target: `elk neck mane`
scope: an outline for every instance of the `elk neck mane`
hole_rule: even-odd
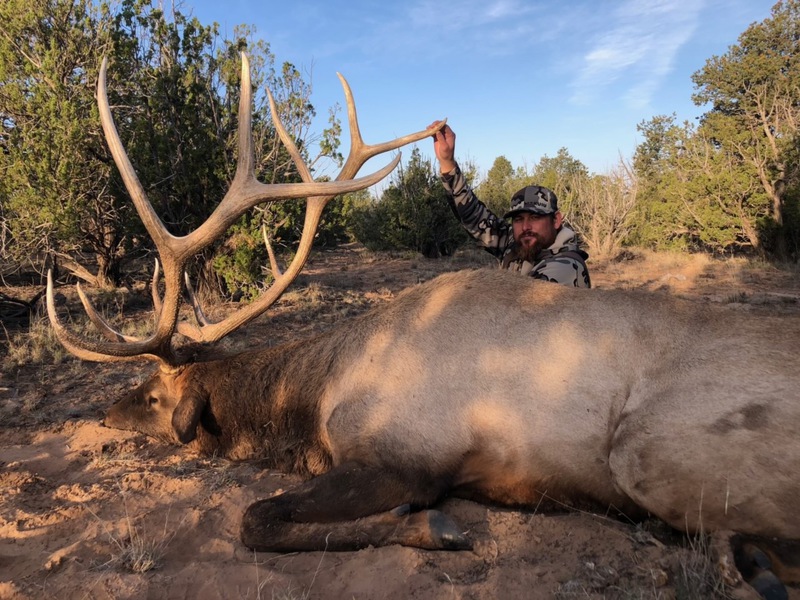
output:
[[[276,469],[312,476],[328,470],[332,464],[330,452],[319,435],[320,425],[319,400],[332,377],[347,367],[350,356],[361,348],[371,329],[365,323],[377,317],[375,309],[347,321],[346,327],[335,327],[311,337],[274,346],[262,346],[231,355],[207,360],[197,357],[198,361],[187,366],[182,375],[187,392],[206,396],[208,403],[195,444],[198,451],[204,454],[219,454],[235,460],[258,458]]]

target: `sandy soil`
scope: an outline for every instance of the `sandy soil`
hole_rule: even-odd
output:
[[[293,486],[297,478],[262,468],[258,463],[236,463],[192,454],[187,449],[167,446],[138,434],[105,428],[99,423],[104,410],[151,369],[135,364],[90,364],[67,358],[56,364],[31,362],[3,372],[0,387],[0,598],[187,599],[413,598],[712,598],[712,590],[703,587],[706,563],[714,557],[699,540],[687,539],[654,520],[636,524],[573,510],[555,513],[510,510],[451,499],[441,507],[461,524],[476,544],[472,552],[431,552],[396,546],[339,553],[253,554],[238,542],[239,517],[249,503]],[[301,279],[273,311],[233,338],[231,344],[274,343],[312,333],[390,298],[402,288],[447,271],[486,263],[486,258],[472,251],[440,262],[409,256],[371,255],[352,245],[334,252],[317,253]],[[617,262],[592,266],[595,287],[633,287],[686,296],[701,302],[724,302],[748,310],[794,315],[800,312],[800,287],[795,273],[743,261],[636,254]],[[131,295],[111,306],[126,306],[126,318],[142,320],[143,314]],[[73,293],[63,289],[71,314],[80,314]],[[790,598],[800,599],[800,589],[791,589]]]

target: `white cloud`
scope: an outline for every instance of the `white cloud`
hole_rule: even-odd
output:
[[[604,93],[610,84],[615,83],[627,88],[620,96],[628,106],[635,108],[645,107],[673,67],[677,53],[690,38],[696,27],[704,1],[688,3],[682,0],[628,0],[618,8],[610,18],[607,30],[596,36],[582,60],[583,65],[572,84],[573,92],[571,100],[575,104],[587,104]]]
[[[517,17],[522,10],[514,0],[496,0],[485,7],[485,16],[489,19],[502,19],[508,17]]]
[[[519,19],[532,12],[537,11],[536,5],[520,0],[493,0],[488,3],[484,0],[419,0],[410,5],[409,12],[410,21],[420,28],[434,27],[438,29],[452,32],[472,28],[479,29],[496,27],[498,21],[503,21],[507,19]]]
[[[421,38],[426,40],[429,46],[439,46],[435,51],[445,55],[463,55],[464,51],[478,51],[486,55],[509,54],[517,51],[529,40],[535,39],[535,23],[549,16],[545,14],[543,6],[523,0],[424,0],[417,0],[407,6],[405,16],[395,15],[397,22],[385,24],[384,31],[392,30],[398,34],[391,37],[395,43],[406,45],[411,54]]]

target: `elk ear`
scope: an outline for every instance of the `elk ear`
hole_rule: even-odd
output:
[[[172,417],[172,425],[181,443],[186,444],[190,442],[196,438],[196,430],[208,400],[207,396],[198,390],[187,392],[175,408]]]

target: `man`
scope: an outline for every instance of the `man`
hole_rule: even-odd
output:
[[[440,165],[441,179],[448,193],[451,208],[466,230],[489,252],[499,259],[502,267],[536,278],[576,287],[591,287],[589,273],[585,263],[589,255],[579,248],[575,232],[564,224],[563,216],[558,209],[557,197],[551,190],[540,186],[527,186],[512,196],[510,209],[501,220],[478,199],[468,185],[455,160],[455,134],[448,124],[434,134],[434,149]],[[437,120],[430,127],[439,126]],[[503,219],[511,219],[510,225]]]

